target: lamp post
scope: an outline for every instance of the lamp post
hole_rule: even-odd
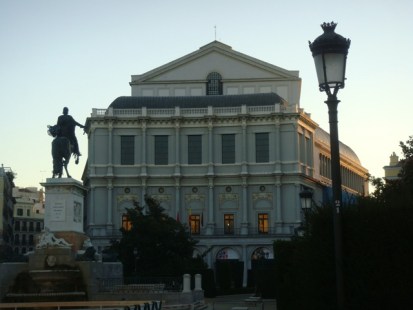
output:
[[[134,272],[136,278],[137,276],[137,268],[138,252],[138,248],[136,247],[135,246],[133,250],[134,258]]]
[[[331,173],[333,197],[333,211],[335,252],[336,274],[337,304],[339,310],[344,309],[344,290],[342,264],[343,266],[342,252],[341,206],[342,202],[339,145],[337,119],[337,108],[339,101],[337,95],[339,89],[344,88],[345,82],[345,74],[347,55],[350,44],[350,40],[343,37],[335,32],[336,23],[333,22],[329,23],[323,23],[321,26],[324,32],[312,42],[308,43],[314,59],[320,91],[325,91],[328,97],[325,103],[327,104],[329,113],[330,133],[331,163]]]

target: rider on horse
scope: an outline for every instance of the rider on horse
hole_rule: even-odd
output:
[[[48,125],[48,134],[54,137],[52,144],[53,168],[53,178],[57,176],[59,179],[62,175],[63,169],[64,167],[68,178],[70,178],[68,171],[67,166],[70,160],[72,153],[76,159],[75,163],[78,164],[79,160],[79,156],[81,156],[76,136],[75,135],[75,127],[78,126],[82,128],[86,128],[74,120],[72,116],[68,115],[68,109],[66,106],[63,110],[63,115],[59,116],[58,119],[57,124],[53,126]]]
[[[62,115],[58,117],[57,126],[59,126],[59,131],[57,135],[57,136],[61,137],[62,136],[68,138],[73,148],[73,152],[77,157],[81,156],[79,149],[78,142],[75,133],[75,127],[78,126],[82,128],[86,127],[80,124],[81,123],[76,122],[72,116],[68,114],[69,110],[66,106],[63,110],[63,115]]]

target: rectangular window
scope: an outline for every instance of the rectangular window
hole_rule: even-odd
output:
[[[268,214],[266,213],[259,213],[258,216],[258,233],[261,234],[268,234],[269,230],[269,221]]]
[[[269,162],[269,134],[267,133],[256,133],[255,136],[256,162],[258,163],[262,163]]]
[[[168,163],[168,136],[166,135],[157,135],[159,136],[155,136],[155,165],[167,165]]]
[[[235,163],[235,134],[223,134],[222,137],[222,163],[225,164],[231,164]]]
[[[224,214],[224,234],[234,234],[234,215],[232,214]]]
[[[200,233],[201,215],[189,215],[189,222],[190,230],[191,234],[200,234]]]
[[[23,216],[23,209],[19,208],[17,210],[17,215],[19,216]]]
[[[134,143],[135,141],[134,136],[121,136],[121,165],[133,165],[134,163],[134,156],[135,158],[134,149],[135,151]]]
[[[26,212],[26,214],[29,218],[30,216],[30,209],[27,209]]]
[[[129,218],[127,214],[123,214],[122,217],[122,228],[126,231],[130,231],[132,228],[132,223]]]
[[[201,164],[202,162],[202,136],[200,135],[188,135],[188,164]]]

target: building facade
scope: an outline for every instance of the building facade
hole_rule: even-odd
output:
[[[22,188],[15,187],[13,190],[13,196],[16,202],[14,206],[14,210],[13,215],[14,219],[13,226],[13,250],[15,254],[24,254],[34,250],[35,242],[35,238],[37,234],[40,234],[44,226],[44,216],[45,208],[44,193],[42,189],[38,190],[36,187]]]
[[[133,75],[130,83],[133,96],[116,98],[107,108],[93,110],[87,121],[88,139],[88,161],[83,180],[89,191],[87,198],[86,230],[96,247],[104,247],[113,238],[119,237],[119,229],[125,220],[126,208],[132,208],[135,200],[144,206],[144,195],[150,195],[159,201],[168,214],[189,225],[191,234],[198,240],[197,253],[207,253],[206,261],[212,268],[216,261],[226,259],[244,261],[244,286],[247,281],[247,275],[254,259],[275,258],[272,247],[274,240],[291,238],[302,221],[299,193],[305,188],[313,189],[316,204],[328,201],[331,186],[329,136],[300,106],[300,90],[301,80],[297,71],[286,70],[235,51],[228,45],[215,41],[194,52],[141,75]],[[349,195],[367,195],[366,170],[361,164],[355,153],[346,145],[340,143],[343,189]]]
[[[1,164],[0,171],[0,210],[2,215],[0,223],[0,248],[11,246],[13,239],[12,229],[13,217],[13,211],[14,199],[12,195],[12,191],[14,186],[13,180],[14,178],[14,174],[11,168],[5,167]]]

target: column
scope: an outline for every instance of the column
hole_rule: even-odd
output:
[[[301,190],[301,185],[297,183],[293,186],[295,186],[295,192],[294,196],[292,200],[296,211],[296,223],[302,223],[301,210],[299,195]]]
[[[89,164],[88,165],[90,173],[91,176],[95,176],[95,133],[95,129],[93,126],[90,130],[90,141],[88,149],[88,160]]]
[[[213,178],[211,177],[209,178],[208,191],[208,220],[206,232],[206,235],[213,235],[214,233],[215,224],[214,217],[214,187]]]
[[[108,167],[107,176],[113,176],[113,121],[109,121],[108,130]]]
[[[175,176],[179,176],[180,174],[180,122],[177,118],[177,120],[175,120],[175,173],[174,171]],[[176,109],[178,108],[177,106]]]
[[[89,193],[90,193],[90,197],[88,200],[88,208],[87,212],[88,216],[87,223],[88,226],[93,226],[95,221],[95,186],[91,186]]]
[[[208,124],[208,175],[213,175],[214,173],[214,167],[213,165],[214,161],[213,156],[214,152],[213,133],[213,120],[211,119],[209,119]]]
[[[180,178],[176,177],[175,180],[175,219],[179,213],[180,217],[182,215],[181,210],[180,205],[181,207],[180,190]]]
[[[147,190],[147,179],[146,177],[142,177],[141,180],[142,184],[141,182],[141,202],[140,206],[145,206],[146,202],[145,203],[145,198]]]
[[[242,142],[241,165],[241,174],[243,175],[248,174],[247,157],[247,150],[248,146],[247,135],[247,126],[246,119],[244,116],[242,119]]]
[[[248,219],[248,194],[247,196],[248,186],[247,177],[242,177],[242,214],[241,231],[241,235],[247,235],[248,233],[248,224],[249,226]]]
[[[294,147],[293,162],[295,162],[295,172],[300,173],[301,171],[300,167],[299,148],[299,142],[298,135],[299,137],[298,130],[298,125],[299,124],[296,123],[292,124],[293,128],[292,134],[293,136],[293,143]]]
[[[249,260],[247,256],[247,248],[245,244],[243,244],[242,247],[242,255],[244,263],[243,281],[243,287],[247,287],[248,281],[248,268]]]
[[[281,177],[276,175],[275,180],[275,199],[273,203],[275,204],[274,208],[276,211],[276,217],[275,222],[276,232],[280,234],[283,233],[283,212],[282,208],[283,208],[282,202]]]
[[[112,179],[108,179],[107,186],[107,225],[112,225],[112,211],[113,207],[112,204],[113,188]]]
[[[275,162],[274,173],[278,174],[282,172],[281,169],[281,151],[280,153],[281,147],[281,142],[280,127],[280,123],[278,119],[276,120],[275,129],[275,139],[274,143],[275,151],[274,153],[275,157]]]
[[[141,165],[141,176],[146,176],[147,174],[147,169],[146,171],[147,165],[146,159],[147,149],[147,124],[146,119],[143,119],[142,122],[141,126],[142,134],[142,143],[141,148],[142,146],[141,153],[142,151],[141,156],[142,160]]]

